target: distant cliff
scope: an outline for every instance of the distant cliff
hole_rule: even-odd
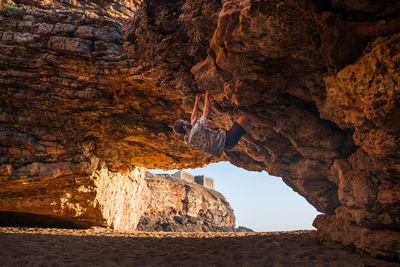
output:
[[[168,176],[151,175],[148,171],[145,177],[147,185],[151,192],[151,201],[140,220],[137,229],[144,231],[188,231],[192,232],[199,231],[234,231],[235,223],[235,217],[233,211],[223,195],[216,191],[195,183],[189,182],[185,179]]]
[[[109,227],[121,231],[133,231],[137,230],[148,231],[234,231],[235,223],[235,217],[233,211],[223,195],[209,188],[174,177],[154,175],[142,168],[135,168],[129,171],[124,175],[108,171],[100,164],[91,175],[68,173],[54,179],[44,176],[49,167],[43,164],[39,166],[32,164],[31,170],[38,169],[41,182],[32,177],[23,179],[30,182],[10,182],[0,189],[0,225],[85,228],[96,225]],[[92,168],[88,167],[87,173]]]

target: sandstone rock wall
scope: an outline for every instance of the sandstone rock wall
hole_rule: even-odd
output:
[[[41,173],[32,173],[15,181],[1,182],[0,199],[0,224],[5,225],[11,224],[28,226],[29,224],[45,226],[77,227],[104,226],[120,231],[187,231],[191,232],[212,231],[235,231],[235,217],[233,211],[223,195],[215,191],[193,183],[189,183],[176,178],[159,176],[146,172],[144,168],[135,168],[122,173],[109,171],[104,164],[100,164],[89,176],[65,170],[60,176],[55,175],[43,176],[44,169],[54,171],[54,165],[34,163],[31,166],[40,166]]]
[[[125,27],[122,20],[92,16],[72,7],[68,6],[60,11],[29,9],[19,18],[0,16],[1,48],[0,62],[1,80],[1,164],[11,165],[13,170],[33,162],[80,162],[82,158],[81,143],[94,142],[95,154],[115,170],[131,165],[145,166],[151,168],[166,168],[166,162],[177,162],[176,167],[192,167],[197,165],[191,160],[193,154],[206,163],[212,161],[210,156],[190,149],[185,155],[184,144],[178,145],[183,153],[179,155],[172,153],[176,146],[170,140],[176,140],[169,125],[170,121],[182,112],[179,101],[161,97],[153,85],[154,79],[142,73],[152,68],[131,55],[124,53],[134,48],[124,40],[121,29]]]
[[[399,5],[390,3],[383,5],[382,9],[359,13],[361,8],[354,3],[346,4],[338,1],[330,6],[313,1],[223,1],[222,9],[218,11],[218,20],[209,44],[206,59],[193,65],[190,70],[201,90],[208,89],[213,97],[213,120],[223,128],[229,128],[235,118],[243,111],[250,111],[274,120],[283,117],[288,120],[279,135],[269,129],[254,128],[250,132],[261,144],[258,148],[246,143],[239,144],[239,151],[226,153],[229,160],[236,165],[251,170],[266,170],[271,174],[282,176],[284,181],[303,196],[320,211],[326,213],[315,221],[319,237],[326,241],[330,240],[362,249],[376,256],[398,258],[399,201],[398,190],[398,125],[400,125],[399,108],[398,66],[399,46]],[[153,14],[145,12],[153,4],[146,0],[141,15],[131,23],[141,30],[151,28],[148,23]],[[184,83],[178,73],[175,79],[165,81],[163,89],[172,91]],[[135,34],[137,47],[149,47],[148,39]],[[164,41],[180,36],[182,28],[177,32],[168,32],[159,45],[164,46]],[[190,102],[196,89],[183,95],[183,104]],[[161,73],[167,73],[155,63],[155,68]],[[163,26],[160,17],[154,25]],[[177,58],[187,59],[178,53]],[[361,6],[368,9],[366,1]],[[153,62],[157,63],[161,59],[155,58]],[[380,237],[386,242],[377,242]],[[177,72],[186,71],[181,67]],[[168,8],[160,5],[159,9]],[[128,31],[127,38],[132,38]]]
[[[151,192],[151,199],[150,204],[141,218],[138,226],[138,230],[149,231],[184,231],[188,232],[215,231],[227,231],[234,232],[235,226],[235,217],[233,211],[224,196],[218,192],[214,190],[170,176],[162,176],[152,175],[148,173],[146,177],[147,184]]]
[[[85,154],[88,149],[111,171],[124,173],[134,165],[152,168],[173,169],[203,166],[213,161],[228,160],[240,167],[250,170],[267,170],[270,174],[281,176],[286,183],[324,214],[315,221],[319,238],[353,246],[377,256],[399,258],[399,144],[399,38],[400,27],[399,4],[395,1],[291,1],[243,1],[145,0],[131,19],[115,15],[100,16],[97,10],[112,3],[124,6],[135,2],[96,2],[92,14],[84,11],[89,2],[83,1],[75,8],[60,1],[52,1],[57,10],[46,9],[36,3],[19,18],[0,16],[0,173],[5,189],[14,183],[20,185],[27,175],[61,178],[81,169],[91,159]],[[176,118],[189,117],[195,93],[209,89],[212,96],[212,118],[217,125],[227,129],[242,111],[249,111],[273,120],[284,117],[288,120],[279,134],[270,129],[255,127],[248,132],[260,143],[259,148],[242,141],[237,150],[217,159],[184,145],[181,137],[173,134],[171,126]],[[381,234],[386,243],[377,242]]]
[[[318,236],[324,240],[342,240],[347,245],[351,243],[347,236],[351,236],[356,247],[363,248],[375,255],[381,254],[394,258],[398,257],[398,251],[400,247],[400,206],[399,161],[400,141],[399,137],[400,115],[400,91],[399,87],[400,75],[398,64],[400,60],[400,33],[384,38],[378,38],[358,61],[342,70],[335,75],[326,78],[327,96],[321,112],[321,116],[329,119],[341,127],[354,129],[353,138],[357,148],[353,154],[346,159],[336,159],[330,171],[335,177],[338,187],[338,195],[341,205],[335,210],[335,215],[321,216],[315,220],[314,225],[319,229]]]
[[[136,169],[125,174],[115,173],[110,173],[103,169],[95,173],[94,186],[96,192],[95,207],[99,206],[98,209],[100,209],[103,217],[106,221],[106,225],[114,229],[122,231],[131,231],[136,229],[142,214],[147,208],[150,201],[151,193],[144,178],[145,174],[145,170],[142,168],[136,168]]]
[[[10,211],[14,212],[55,216],[57,219],[68,221],[76,225],[86,227],[94,225],[107,226],[122,231],[135,230],[141,215],[148,205],[150,200],[150,192],[144,179],[145,172],[144,168],[137,168],[122,174],[109,171],[104,165],[100,166],[90,174],[79,173],[66,167],[54,175],[55,164],[32,163],[31,165],[41,170],[35,173],[31,172],[24,177],[1,183],[0,200],[0,211]],[[44,176],[46,170],[52,172]],[[6,218],[1,219],[6,223]]]

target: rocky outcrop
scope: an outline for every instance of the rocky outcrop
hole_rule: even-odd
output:
[[[27,166],[32,173],[22,178],[2,184],[0,195],[0,211],[16,212],[20,214],[21,219],[18,223],[22,220],[33,221],[28,214],[50,215],[51,218],[42,217],[51,223],[53,218],[62,222],[68,222],[72,225],[83,227],[95,225],[108,226],[114,229],[124,231],[136,229],[141,215],[148,206],[150,199],[150,192],[144,179],[145,172],[144,168],[137,168],[123,174],[109,171],[104,166],[100,166],[90,174],[78,173],[74,167],[69,167],[67,163],[44,164],[40,163],[33,163]],[[6,218],[2,218],[2,224],[8,224]],[[34,224],[41,224],[39,217]],[[13,217],[12,213],[3,215]],[[91,169],[85,169],[88,173]],[[26,214],[25,218],[21,214]]]
[[[1,27],[2,52],[0,56],[1,68],[1,131],[2,159],[1,164],[12,164],[12,173],[18,168],[33,162],[57,162],[61,161],[80,162],[82,157],[81,144],[88,141],[95,141],[95,154],[114,170],[126,169],[128,165],[145,166],[149,168],[184,167],[193,167],[198,165],[190,159],[196,155],[204,164],[213,160],[207,155],[193,150],[177,155],[171,153],[177,146],[170,140],[177,140],[168,124],[181,113],[179,100],[163,98],[142,73],[146,67],[144,62],[124,52],[134,48],[125,40],[121,31],[123,20],[91,17],[69,6],[59,12],[29,9],[19,18],[1,17]],[[182,142],[178,147],[182,151],[186,151]],[[174,166],[169,162],[177,162]]]
[[[397,251],[400,247],[400,209],[399,158],[400,144],[399,140],[400,112],[399,100],[400,96],[399,84],[400,76],[398,65],[400,58],[400,33],[386,38],[378,38],[357,62],[343,69],[335,75],[326,78],[327,96],[324,105],[321,109],[321,116],[334,122],[342,128],[354,129],[353,139],[357,147],[354,153],[345,159],[336,159],[331,168],[331,173],[335,178],[338,188],[338,195],[341,205],[335,211],[335,215],[320,215],[313,224],[320,230],[318,234],[321,239],[329,241],[339,241],[348,245],[353,244],[357,247],[366,250],[374,255],[382,255],[394,258],[399,256]]]
[[[98,167],[89,175],[80,174],[66,167],[62,170],[63,174],[58,176],[54,174],[56,166],[49,164],[32,163],[29,167],[38,169],[40,173],[36,176],[21,178],[16,181],[3,183],[4,187],[0,190],[0,225],[70,227],[84,228],[97,225],[111,228],[120,231],[180,231],[184,232],[219,231],[234,231],[235,223],[235,217],[233,211],[223,195],[211,189],[176,178],[159,176],[146,172],[144,168],[136,168],[123,173],[108,171],[104,165]],[[52,171],[46,177],[43,173]]]
[[[392,1],[315,1],[311,0],[293,1],[205,1],[181,0],[175,1],[145,0],[139,9],[125,7],[136,13],[132,19],[124,19],[131,14],[102,16],[99,12],[85,13],[83,6],[92,5],[95,11],[107,6],[132,5],[136,2],[122,1],[82,2],[75,8],[60,1],[51,1],[58,9],[52,10],[36,4],[18,18],[0,16],[0,95],[0,175],[4,191],[15,182],[21,187],[22,181],[55,177],[62,179],[80,171],[92,157],[85,152],[89,142],[92,155],[100,160],[108,171],[126,173],[135,166],[168,169],[199,167],[214,161],[227,160],[240,167],[250,170],[267,170],[270,174],[279,176],[322,213],[315,222],[320,239],[350,245],[376,256],[399,258],[399,225],[400,211],[399,178],[399,61],[399,4]],[[257,147],[242,141],[236,150],[219,159],[185,146],[180,137],[173,134],[171,127],[175,119],[189,116],[195,94],[206,89],[211,92],[213,108],[211,116],[217,125],[227,129],[242,111],[249,111],[274,120],[285,116],[286,123],[279,134],[270,129],[255,127],[248,132],[261,144]]]
[[[248,233],[255,232],[251,229],[246,227],[240,226],[236,228],[235,231],[236,232],[241,232]]]
[[[149,205],[141,218],[137,229],[144,231],[163,231],[186,232],[213,232],[217,231],[228,232],[234,232],[235,226],[235,217],[233,211],[223,195],[216,191],[197,184],[188,182],[184,180],[170,176],[159,176],[148,173],[146,176],[146,181],[151,193],[151,200]]]

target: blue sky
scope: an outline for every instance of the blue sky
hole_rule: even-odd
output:
[[[312,224],[313,220],[319,213],[302,197],[285,184],[280,177],[269,176],[267,172],[250,172],[232,165],[228,162],[212,163],[204,168],[190,169],[184,170],[196,175],[205,175],[214,178],[215,189],[223,194],[233,209],[236,217],[236,226],[244,226],[250,228],[255,231],[282,231],[308,229],[313,229]],[[148,170],[153,173],[173,173],[178,170],[173,170],[166,172],[159,170]]]

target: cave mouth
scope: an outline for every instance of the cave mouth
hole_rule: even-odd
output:
[[[203,175],[214,179],[214,189],[224,195],[234,211],[236,219],[236,228],[241,227],[245,227],[257,232],[293,231],[298,230],[315,230],[312,223],[316,216],[320,213],[300,195],[283,182],[281,178],[269,175],[266,171],[259,172],[246,170],[235,166],[228,162],[220,162],[210,164],[203,168],[187,169],[182,170],[194,175]],[[173,170],[165,171],[154,169],[148,169],[153,174],[173,174],[181,170]]]

